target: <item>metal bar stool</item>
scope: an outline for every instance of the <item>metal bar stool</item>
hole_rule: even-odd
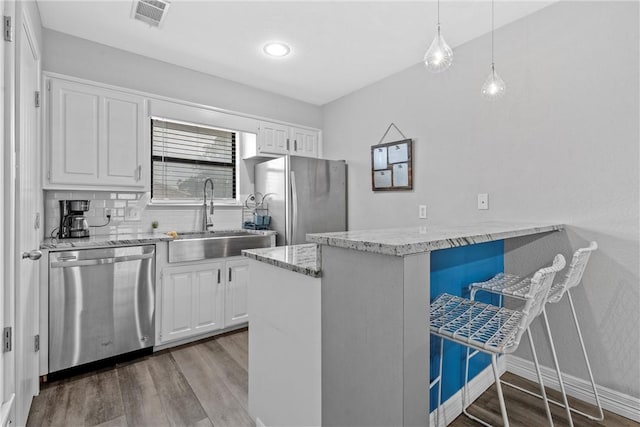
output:
[[[564,408],[567,412],[569,424],[573,426],[571,411],[595,421],[600,421],[604,420],[604,414],[593,376],[591,366],[587,354],[572,298],[570,290],[579,285],[592,252],[598,247],[596,242],[590,242],[588,247],[578,249],[574,254],[562,281],[555,284],[551,288],[547,303],[558,303],[566,292],[581,347],[583,356],[588,372],[593,394],[598,410],[598,416],[591,415],[569,406],[568,401],[556,355],[555,348],[545,311],[543,315],[558,378],[563,398],[563,403],[550,399],[551,403]],[[521,279],[517,276],[500,274],[487,281],[471,284],[469,288],[471,292],[471,299],[473,300],[477,291],[485,291],[500,295],[501,299],[505,296],[522,299],[528,291],[529,282]],[[502,383],[536,397],[543,398],[543,396],[503,380]],[[467,366],[469,358],[476,354],[467,353]]]
[[[491,355],[491,362],[504,426],[509,426],[508,419],[497,366],[497,355],[515,352],[525,331],[533,348],[533,342],[529,329],[531,323],[543,310],[556,273],[566,266],[563,255],[556,255],[551,266],[538,270],[530,280],[529,290],[524,299],[525,303],[521,310],[513,310],[446,294],[439,295],[430,305],[430,332],[435,335],[484,353]],[[534,349],[534,360],[542,394],[545,398],[545,409],[549,422],[553,425],[551,414],[547,401],[541,374]],[[441,363],[438,384],[438,417],[441,404],[442,368]],[[470,414],[465,409],[464,413],[470,418],[486,426],[492,425]],[[442,362],[444,348],[441,340],[440,359]]]

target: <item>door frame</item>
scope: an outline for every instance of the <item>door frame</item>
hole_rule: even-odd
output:
[[[36,238],[34,242],[28,242],[28,247],[23,247],[21,231],[22,221],[30,222],[35,219],[30,213],[20,212],[20,200],[24,197],[21,193],[20,168],[33,170],[33,184],[37,195],[36,211],[40,216],[40,224],[42,224],[42,187],[40,159],[36,156],[32,159],[23,159],[21,150],[22,130],[22,123],[25,119],[22,115],[22,107],[35,108],[34,94],[25,94],[25,100],[21,96],[23,79],[33,79],[33,75],[25,76],[22,67],[22,51],[24,46],[34,56],[36,72],[34,86],[35,90],[41,91],[41,49],[34,31],[33,20],[25,4],[18,1],[16,8],[14,55],[14,134],[12,163],[13,209],[12,226],[13,224],[12,249],[9,258],[14,270],[14,323],[15,393],[15,420],[17,425],[26,423],[32,398],[39,393],[39,354],[34,354],[30,362],[25,362],[27,354],[20,354],[23,345],[21,338],[24,334],[20,320],[24,315],[32,316],[31,324],[36,335],[39,329],[39,295],[40,283],[39,279],[40,269],[38,265],[33,264],[34,272],[32,287],[33,300],[28,302],[34,313],[19,313],[15,311],[22,309],[20,289],[26,289],[21,274],[22,263],[27,262],[22,260],[21,251],[37,249],[42,238],[42,225],[35,232]],[[28,374],[34,382],[34,395],[20,395],[24,363],[35,363],[34,371]],[[37,109],[34,113],[34,153],[41,152],[41,113]],[[24,399],[28,400],[26,414],[19,413],[24,405]],[[28,338],[23,348],[30,348]]]

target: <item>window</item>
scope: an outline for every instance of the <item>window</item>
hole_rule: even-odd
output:
[[[216,199],[236,199],[236,132],[156,119],[152,119],[152,200],[166,200],[182,202],[202,200],[203,194],[203,183],[208,178],[213,179]]]

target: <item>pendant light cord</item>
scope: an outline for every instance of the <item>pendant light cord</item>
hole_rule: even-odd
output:
[[[492,69],[494,66],[494,0],[492,0],[491,3],[491,49]]]

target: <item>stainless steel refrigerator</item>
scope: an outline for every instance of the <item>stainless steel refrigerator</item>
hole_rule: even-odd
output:
[[[270,228],[277,231],[277,245],[288,245],[306,243],[306,233],[345,231],[347,227],[346,180],[346,163],[342,161],[335,161],[302,157],[285,156],[255,165],[255,190],[263,195],[271,217]]]

